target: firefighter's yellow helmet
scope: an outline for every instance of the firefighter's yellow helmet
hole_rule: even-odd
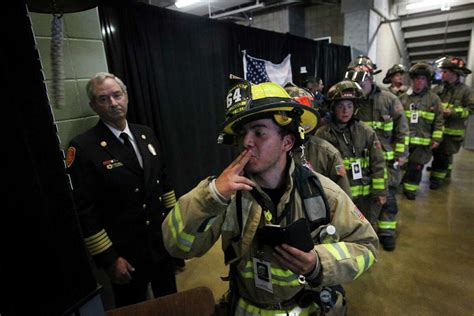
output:
[[[318,121],[317,112],[310,107],[303,105],[292,99],[284,89],[284,88],[273,82],[267,82],[254,85],[245,80],[235,80],[227,94],[226,101],[226,109],[225,120],[222,126],[222,133],[220,139],[226,136],[237,136],[241,127],[248,122],[264,118],[271,118],[277,125],[294,133],[297,137],[296,145],[302,144],[307,139],[307,135],[315,131]]]

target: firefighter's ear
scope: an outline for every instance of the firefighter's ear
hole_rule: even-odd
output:
[[[295,144],[295,140],[296,136],[292,133],[289,133],[283,137],[282,146],[282,148],[284,152],[288,152],[291,151]]]

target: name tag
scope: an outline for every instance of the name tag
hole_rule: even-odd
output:
[[[418,124],[419,116],[418,112],[415,111],[411,113],[410,118],[410,123],[416,124],[417,122]]]
[[[362,174],[361,165],[359,161],[351,163],[352,175],[353,179],[355,180],[360,179],[362,178]]]
[[[253,258],[253,264],[254,276],[255,286],[260,289],[264,290],[270,293],[274,293],[273,292],[271,273],[271,266],[269,262],[264,260],[261,260],[257,258]]]

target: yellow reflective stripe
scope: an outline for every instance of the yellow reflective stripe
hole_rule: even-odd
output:
[[[465,117],[469,116],[469,111],[465,108],[461,106],[454,106],[453,109],[456,113],[458,113],[461,118],[467,118]]]
[[[413,144],[418,145],[429,146],[431,143],[431,138],[417,137],[410,137],[410,143]]]
[[[396,221],[378,221],[378,227],[381,229],[390,229],[395,230],[396,228]]]
[[[370,185],[354,185],[356,186],[351,186],[351,191],[352,197],[364,196],[369,195],[371,191],[370,188],[371,188]]]
[[[393,160],[395,155],[394,151],[387,151],[385,152],[385,151],[383,152],[385,160]]]
[[[369,250],[368,253],[355,257],[358,265],[358,272],[354,278],[354,280],[358,278],[361,274],[369,269],[373,264],[375,260],[373,253]]]
[[[388,172],[386,167],[384,167],[384,179],[387,180],[388,178]]]
[[[404,139],[404,143],[405,145],[409,145],[409,136],[405,136]]]
[[[453,164],[449,164],[448,166],[448,170],[450,170],[450,172],[453,168]]]
[[[184,226],[183,223],[180,210],[179,203],[177,203],[171,212],[168,222],[168,226],[172,234],[172,236],[175,241],[178,248],[185,252],[189,252],[190,251],[195,238],[195,236],[188,234],[183,231]]]
[[[411,118],[411,114],[414,112],[419,114],[418,115],[424,119],[429,121],[433,121],[435,116],[435,113],[423,111],[413,111],[409,110],[404,112],[407,118]]]
[[[393,129],[393,122],[387,122],[389,123],[385,123],[383,128],[385,132],[386,131],[392,131]]]
[[[444,179],[446,176],[446,171],[441,172],[435,171],[431,171],[431,177],[442,179]]]
[[[454,136],[463,136],[464,134],[464,129],[456,129],[446,128],[445,126],[444,133],[444,134]]]
[[[403,188],[408,191],[416,192],[419,186],[420,185],[416,185],[407,183],[403,183]]]
[[[282,286],[301,286],[298,280],[298,276],[290,270],[286,269],[282,269],[273,267],[271,269],[272,280],[272,284]],[[247,261],[246,265],[244,269],[239,271],[242,277],[248,279],[253,279],[254,277],[253,263],[251,261]]]
[[[405,145],[400,143],[397,143],[395,146],[395,151],[397,152],[401,152],[401,153],[405,152]]]
[[[351,258],[351,256],[345,242],[337,242],[339,243],[322,244],[322,246],[326,248],[338,261]]]
[[[112,243],[107,234],[104,228],[97,233],[91,236],[84,238],[84,241],[87,248],[91,255],[95,255],[103,252],[112,246]]]
[[[392,131],[393,129],[393,122],[386,122],[388,123],[377,121],[364,121],[364,123],[365,123],[374,129],[381,129],[385,131]]]
[[[164,193],[162,197],[165,208],[173,208],[176,203],[176,198],[174,190]]]
[[[381,178],[383,179],[372,178],[372,185],[373,189],[382,190],[385,188],[385,179]]]
[[[429,121],[433,121],[435,116],[435,113],[423,111],[420,111],[420,116],[425,119]]]
[[[447,102],[441,104],[443,109],[447,109],[451,107],[449,103]]]
[[[443,134],[443,131],[441,130],[436,130],[438,131],[433,131],[432,136],[434,138],[442,138]]]
[[[347,170],[351,170],[351,164],[355,162],[359,162],[362,168],[368,168],[369,166],[370,161],[369,158],[363,158],[349,157],[345,157],[343,160],[345,169]]]

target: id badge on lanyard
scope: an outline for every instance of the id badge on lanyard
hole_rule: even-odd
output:
[[[355,162],[351,163],[352,174],[352,178],[355,180],[362,179],[362,175],[361,164],[359,160],[358,160]]]
[[[255,286],[260,289],[264,290],[270,293],[273,293],[272,279],[270,262],[253,257],[253,267]]]
[[[411,112],[410,117],[410,123],[413,124],[417,124],[419,119],[419,112],[417,110],[417,105],[413,103],[411,103],[409,107]]]
[[[411,111],[410,119],[410,123],[415,124],[417,124],[419,119],[419,113],[417,111],[413,111],[412,113]]]

